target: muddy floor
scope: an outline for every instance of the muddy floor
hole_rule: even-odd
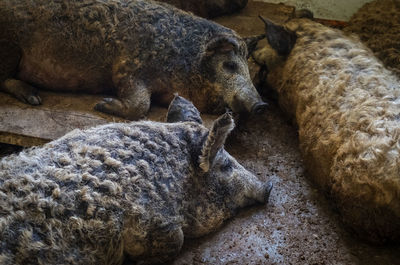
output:
[[[248,169],[259,176],[263,181],[271,180],[275,185],[268,205],[262,205],[241,210],[238,215],[230,220],[218,231],[206,237],[194,240],[186,240],[181,255],[170,265],[197,264],[221,265],[225,264],[316,264],[385,264],[400,264],[400,247],[389,246],[381,247],[371,246],[355,238],[351,231],[347,230],[340,221],[340,216],[335,212],[327,199],[308,180],[298,148],[296,129],[288,123],[276,105],[272,104],[270,108],[264,115],[243,119],[229,138],[226,148],[234,156]],[[17,152],[21,149],[6,145],[0,145],[0,155],[5,155],[12,152]],[[160,117],[165,114],[160,113]]]
[[[249,208],[243,210],[216,232],[206,237],[194,240],[186,240],[181,253],[170,265],[203,264],[215,265],[236,264],[246,265],[255,264],[304,264],[317,265],[330,264],[391,265],[400,264],[400,246],[371,246],[359,240],[341,223],[339,215],[320,191],[309,182],[298,148],[296,129],[288,123],[276,105],[270,101],[272,107],[262,116],[244,118],[229,138],[226,149],[248,169],[259,176],[263,181],[271,180],[274,184],[269,204]],[[249,2],[249,7],[235,18],[230,17],[222,18],[218,22],[234,27],[245,36],[263,32],[263,26],[256,20],[251,8],[257,13],[283,21],[293,10],[284,6],[278,6],[276,10],[266,4]],[[21,150],[13,146],[0,144],[0,156]],[[159,120],[165,115],[165,110],[159,109],[149,118]],[[206,118],[206,124],[210,123],[210,118]]]
[[[187,242],[181,255],[173,264],[327,264],[400,264],[400,247],[373,247],[357,240],[341,223],[338,215],[324,197],[307,179],[307,173],[304,169],[298,147],[296,129],[287,122],[285,118],[276,106],[272,105],[269,111],[262,116],[250,118],[241,124],[229,139],[227,150],[233,155],[247,168],[256,174],[263,180],[273,180],[274,188],[268,205],[243,210],[238,216],[228,222],[220,231],[203,239]]]
[[[370,246],[355,238],[351,231],[347,230],[340,221],[340,217],[333,209],[326,198],[308,180],[298,148],[296,129],[288,123],[276,105],[272,105],[266,114],[258,117],[253,117],[241,123],[231,136],[227,145],[227,150],[233,155],[248,169],[255,173],[263,180],[273,180],[274,188],[268,205],[255,207],[241,211],[239,215],[231,220],[219,231],[207,237],[197,240],[192,240],[186,243],[181,255],[172,264],[324,264],[400,264],[400,247],[382,247]]]
[[[233,155],[247,168],[258,175],[263,180],[273,180],[274,188],[269,205],[245,210],[230,222],[219,232],[200,242],[194,242],[188,245],[185,253],[173,264],[350,264],[355,263],[356,258],[347,248],[338,229],[338,223],[333,220],[325,202],[318,193],[306,179],[300,155],[297,149],[297,138],[295,130],[287,124],[277,109],[274,108],[261,117],[253,118],[242,124],[229,140],[227,147],[228,151]]]

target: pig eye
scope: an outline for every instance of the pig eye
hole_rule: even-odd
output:
[[[229,61],[223,63],[223,68],[228,71],[230,72],[234,72],[237,71],[238,67],[238,66],[235,62]]]

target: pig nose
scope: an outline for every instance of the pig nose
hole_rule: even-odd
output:
[[[259,102],[255,104],[254,104],[251,111],[252,114],[260,114],[264,113],[266,109],[268,106],[268,104],[264,102]]]
[[[271,181],[268,181],[265,186],[265,192],[264,199],[264,203],[268,203],[272,188],[273,188],[273,185]]]

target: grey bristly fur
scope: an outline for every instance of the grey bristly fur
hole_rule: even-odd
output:
[[[222,113],[228,105],[234,112],[249,111],[262,100],[251,82],[246,59],[247,51],[246,44],[234,31],[212,22],[195,16],[166,4],[145,0],[110,0],[106,1],[88,0],[2,0],[0,4],[0,24],[4,25],[0,29],[0,89],[13,95],[25,102],[35,105],[41,102],[35,87],[58,91],[97,93],[107,93],[117,98],[106,98],[94,107],[100,111],[134,120],[143,117],[148,111],[151,101],[167,106],[175,91],[194,102],[201,112],[209,112]]]
[[[18,154],[5,157],[0,162],[0,265],[47,264],[121,264],[126,256],[141,264],[161,264],[175,257],[180,250],[185,237],[198,237],[214,231],[228,218],[232,217],[239,208],[256,203],[266,203],[272,186],[268,183],[262,183],[224,150],[223,143],[208,140],[217,138],[214,133],[225,136],[233,125],[233,120],[228,114],[217,120],[211,132],[198,122],[180,120],[175,123],[161,123],[147,121],[109,124],[82,131],[75,130],[61,138],[40,147],[25,150]],[[200,166],[200,156],[212,162],[206,173]],[[210,158],[204,150],[209,148],[217,151]]]

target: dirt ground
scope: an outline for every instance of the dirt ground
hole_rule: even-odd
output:
[[[289,124],[277,106],[270,100],[271,106],[265,114],[243,119],[229,138],[226,149],[248,169],[259,176],[263,181],[272,180],[274,185],[269,204],[244,209],[216,232],[203,238],[185,241],[181,254],[169,265],[204,264],[214,265],[237,264],[245,265],[255,264],[308,264],[313,265],[331,264],[390,265],[400,264],[400,246],[371,246],[359,240],[341,223],[339,215],[320,191],[308,180],[298,147],[296,128]],[[256,20],[249,18],[246,8],[239,18],[244,23],[238,23],[230,17],[219,19],[221,23],[236,25],[244,36],[263,32],[263,26]],[[263,13],[258,2],[254,9],[268,17],[267,11],[278,20],[281,14],[281,21],[292,11],[284,6],[279,7],[280,12],[274,12],[268,5]],[[14,146],[0,144],[0,157],[22,149]],[[158,120],[165,115],[165,110],[158,109],[151,119]],[[209,116],[205,124],[211,123]]]
[[[307,178],[307,173],[302,163],[301,155],[298,148],[296,129],[288,123],[278,108],[273,103],[271,107],[264,115],[257,117],[251,117],[240,125],[230,137],[226,148],[234,156],[248,169],[259,176],[263,180],[273,180],[274,188],[268,205],[255,207],[241,211],[239,215],[231,220],[219,231],[207,237],[197,240],[191,240],[185,244],[181,255],[172,264],[255,264],[358,264],[400,264],[400,247],[383,247],[371,246],[355,238],[351,231],[347,230],[341,222],[340,217],[326,199]]]
[[[274,185],[269,204],[252,207],[240,211],[238,215],[230,220],[220,229],[216,232],[203,238],[192,240],[187,240],[180,255],[171,265],[202,264],[216,265],[239,264],[243,265],[274,264],[308,264],[312,265],[345,264],[379,265],[400,264],[400,247],[390,246],[378,247],[369,245],[355,238],[352,233],[343,226],[338,215],[333,209],[329,202],[308,180],[298,148],[296,129],[288,123],[277,106],[272,103],[270,108],[264,115],[242,119],[228,140],[226,149],[248,169],[259,176],[263,181],[272,180]],[[0,145],[0,155],[5,155],[21,149],[6,145]],[[164,117],[165,110],[157,109],[161,113],[152,117]],[[210,122],[210,117],[205,117],[206,124]]]

